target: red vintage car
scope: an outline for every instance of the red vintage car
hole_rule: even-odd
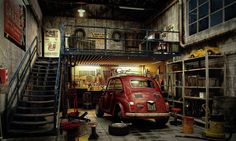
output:
[[[106,113],[110,114],[116,118],[132,118],[151,119],[155,119],[159,125],[164,125],[168,122],[169,116],[169,106],[163,97],[160,88],[159,84],[154,80],[150,78],[142,76],[128,75],[123,76],[116,76],[109,79],[106,89],[100,98],[98,103],[96,107],[96,113],[97,117],[102,117]]]

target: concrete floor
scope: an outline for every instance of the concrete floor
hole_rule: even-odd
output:
[[[134,120],[124,121],[127,122],[131,122],[130,129],[130,134],[129,134],[125,136],[115,136],[109,135],[108,130],[108,125],[114,122],[110,115],[104,115],[104,118],[97,118],[94,110],[86,110],[88,113],[87,118],[91,119],[91,121],[97,122],[97,126],[96,131],[99,136],[99,138],[95,141],[198,141],[207,140],[205,139],[198,139],[190,138],[176,137],[176,135],[178,135],[182,136],[187,135],[197,137],[202,137],[201,133],[202,135],[203,128],[202,128],[198,126],[194,126],[194,133],[192,134],[183,134],[182,131],[182,127],[181,125],[177,126],[170,125],[169,123],[164,127],[161,128],[156,125],[154,121],[150,120]],[[2,141],[66,141],[66,135],[64,132],[63,134],[56,137],[55,136],[31,138],[5,139]],[[79,136],[77,137],[76,141],[88,141],[88,138],[91,132],[90,128],[89,128],[86,124],[82,125],[79,132]],[[235,141],[236,139],[236,135],[235,133],[231,139],[231,141]],[[85,110],[79,110],[82,112]]]

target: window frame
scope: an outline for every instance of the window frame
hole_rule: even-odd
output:
[[[190,1],[192,0],[186,0],[186,17],[187,15],[186,23],[187,35],[190,36],[194,35],[203,31],[210,29],[215,26],[221,24],[222,24],[235,18],[236,18],[236,17],[231,18],[227,20],[226,19],[225,12],[227,8],[235,4],[236,4],[236,1],[232,1],[232,2],[226,5],[225,2],[227,0],[222,0],[222,7],[212,12],[211,11],[211,1],[213,0],[206,0],[206,1],[199,4],[199,0],[195,1],[197,2],[196,7],[190,10]],[[208,14],[200,18],[199,15],[199,8],[205,4],[208,3]],[[220,11],[222,12],[218,14],[221,14],[222,16],[221,21],[216,24],[211,24],[213,23],[212,16],[213,18],[214,14],[217,14],[217,12],[221,12]],[[199,22],[207,17],[208,19],[208,26],[207,28],[200,31],[200,24]],[[196,10],[197,17],[196,21],[190,23],[190,14]],[[196,30],[191,30],[190,27],[194,25],[195,23],[196,25]],[[192,32],[191,34],[191,31],[195,31],[197,32]]]

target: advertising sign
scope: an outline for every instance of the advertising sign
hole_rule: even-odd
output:
[[[46,29],[44,33],[44,56],[47,57],[59,57],[60,53],[60,43],[61,45],[60,38],[60,31],[57,29]]]
[[[4,36],[21,48],[21,49],[26,50],[25,43],[25,20],[26,22],[25,17],[26,17],[24,5],[23,5],[22,1],[18,0],[4,0]]]

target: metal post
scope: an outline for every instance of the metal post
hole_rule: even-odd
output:
[[[3,139],[2,126],[2,122],[1,119],[2,121],[1,114],[0,112],[0,141],[4,140]]]
[[[206,53],[205,58],[205,67],[206,71],[205,69],[206,81],[206,85],[205,83],[206,87],[206,100],[205,98],[206,104],[206,106],[205,113],[206,111],[205,115],[206,119],[205,117],[205,128],[208,129],[208,120],[209,116],[208,118],[209,114],[208,116],[209,110],[209,58],[208,53]]]
[[[185,61],[184,60],[180,61],[182,62],[182,91],[183,105],[182,103],[183,109],[183,116],[185,116]]]
[[[106,54],[107,48],[107,28],[104,29],[105,39],[104,44],[105,52]]]

